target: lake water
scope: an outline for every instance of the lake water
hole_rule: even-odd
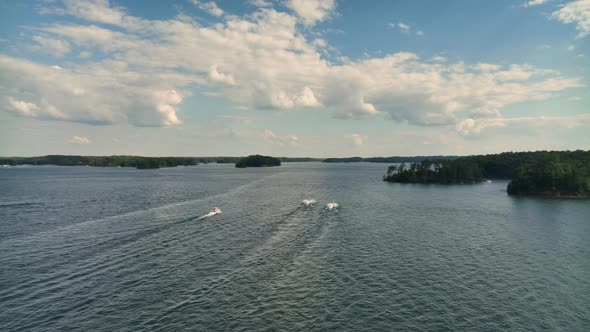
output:
[[[453,186],[394,184],[381,181],[387,164],[286,163],[277,168],[237,169],[230,165],[204,165],[154,170],[78,167],[13,167],[0,169],[0,331],[180,331],[310,331],[471,330],[590,331],[590,199],[515,198],[505,194],[506,182]],[[207,219],[195,220],[217,205],[224,213]],[[303,208],[299,202],[307,197],[317,199],[317,206]],[[334,200],[342,205],[337,211],[325,211],[324,204]]]

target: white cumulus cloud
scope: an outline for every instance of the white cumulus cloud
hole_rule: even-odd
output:
[[[211,81],[216,82],[232,85],[235,84],[235,80],[231,74],[221,73],[223,72],[218,71],[218,66],[219,65],[215,64],[211,66],[211,67],[208,74]]]
[[[0,100],[7,100],[4,109],[22,116],[58,120],[63,120],[96,124],[108,124],[126,122],[140,126],[173,125],[181,122],[176,116],[177,106],[183,101],[184,93],[177,90],[177,87],[193,82],[193,78],[182,74],[137,72],[129,69],[125,63],[109,61],[79,65],[67,70],[56,70],[55,66],[44,65],[22,59],[0,55],[0,73],[12,83],[0,91]],[[23,103],[34,105],[28,108],[17,106]]]
[[[36,104],[23,101],[15,100],[13,98],[9,98],[9,104],[14,110],[23,114],[27,116],[35,116],[39,110],[39,108]]]
[[[218,17],[222,16],[225,12],[220,8],[218,6],[214,1],[206,1],[192,0],[190,1],[200,9],[207,12],[212,15]]]
[[[32,47],[35,49],[55,56],[61,57],[70,52],[70,46],[67,41],[55,39],[37,35],[32,38],[38,44]]]
[[[170,126],[182,123],[182,103],[190,94],[190,89],[197,86],[208,95],[226,99],[241,109],[286,110],[306,108],[327,110],[336,118],[364,118],[384,115],[393,120],[421,126],[442,125],[454,126],[467,118],[498,118],[505,106],[533,100],[545,100],[562,91],[583,86],[579,78],[565,77],[557,72],[526,65],[452,62],[440,56],[422,60],[414,53],[400,52],[334,63],[322,55],[331,45],[305,37],[306,27],[300,25],[305,16],[308,24],[328,18],[336,6],[333,1],[287,2],[295,14],[266,7],[241,17],[233,15],[222,16],[221,22],[205,25],[185,16],[162,20],[150,20],[129,15],[124,8],[114,6],[104,0],[85,3],[67,1],[53,10],[79,18],[81,23],[58,23],[42,25],[34,29],[48,38],[67,41],[71,46],[89,53],[105,55],[98,59],[91,57],[81,59],[61,70],[56,70],[49,65],[17,57],[0,55],[0,99],[0,109],[22,116],[98,124],[127,123],[139,126]],[[38,109],[27,112],[18,109],[10,100],[37,105]]]
[[[523,7],[531,7],[541,5],[551,0],[530,0],[522,4]]]
[[[562,7],[558,10],[552,13],[552,17],[558,20],[563,23],[568,24],[575,24],[578,31],[578,38],[586,37],[590,33],[590,0],[579,0],[573,1],[567,3]]]
[[[249,0],[249,3],[254,6],[259,7],[272,7],[272,3],[270,1],[262,0]]]
[[[410,26],[402,22],[399,22],[398,25],[399,29],[404,32],[408,32],[410,30]]]
[[[322,21],[328,18],[336,8],[336,4],[334,0],[288,0],[285,4],[285,6],[291,9],[296,13],[306,26],[314,26],[317,22]]]

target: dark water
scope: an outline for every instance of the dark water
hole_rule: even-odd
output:
[[[590,331],[590,199],[509,198],[504,191],[507,182],[463,186],[409,185],[383,183],[380,179],[387,165],[294,163],[277,168],[237,170],[230,165],[202,165],[195,167],[154,170],[106,169],[83,167],[0,168],[0,331],[180,331],[266,331],[470,330]],[[215,206],[219,206],[224,214],[203,220],[194,220]],[[299,205],[303,198],[316,198],[320,204],[307,209]],[[338,211],[325,211],[322,206],[333,199],[342,205]]]

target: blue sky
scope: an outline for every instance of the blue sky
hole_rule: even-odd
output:
[[[116,154],[195,156],[266,154],[285,156],[373,156],[455,154],[461,155],[513,151],[563,149],[590,149],[590,0],[452,1],[335,1],[331,0],[169,1],[0,1],[0,156],[23,156],[53,154],[109,155]]]

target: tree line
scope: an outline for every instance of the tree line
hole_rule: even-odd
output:
[[[417,163],[412,163],[409,167],[404,163],[398,166],[394,165],[389,167],[384,177],[384,181],[407,183],[439,183],[443,184],[464,183],[472,183],[494,178],[511,179],[507,189],[509,194],[552,195],[590,195],[590,151],[577,150],[571,151],[509,152],[496,154],[461,157],[454,160],[427,160]]]
[[[198,158],[188,157],[148,157],[120,155],[110,156],[83,156],[61,155],[46,155],[48,156],[18,158],[20,157],[10,158],[0,158],[0,164],[13,166],[18,165],[47,165],[70,166],[85,166],[108,167],[134,167],[140,169],[150,169],[164,167],[170,167],[196,165],[199,163]]]
[[[233,164],[241,160],[244,157],[231,157],[227,156],[215,157],[148,157],[123,155],[105,156],[87,156],[65,155],[46,155],[48,156],[30,157],[0,157],[0,165],[8,165],[12,166],[21,165],[46,165],[69,166],[86,166],[109,167],[125,167],[148,168],[170,167],[183,166],[213,163],[224,164]],[[280,157],[279,160],[285,162],[307,162],[320,161],[322,159],[301,157]]]
[[[281,159],[275,158],[268,156],[256,155],[252,155],[241,159],[235,163],[235,168],[258,167],[262,167],[281,166]]]
[[[361,162],[384,163],[392,163],[413,162],[411,163],[420,162],[426,160],[452,160],[458,158],[457,156],[445,156],[440,155],[436,156],[413,156],[405,157],[401,156],[383,157],[370,157],[366,158],[360,157],[330,158],[323,159],[323,162],[330,163],[344,163]]]

